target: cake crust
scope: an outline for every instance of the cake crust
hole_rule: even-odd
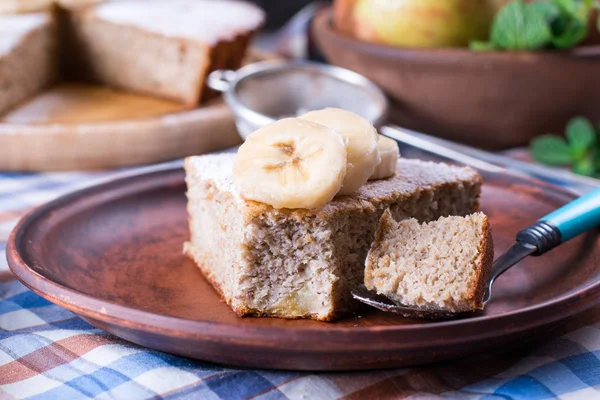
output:
[[[488,285],[492,270],[494,258],[494,247],[491,226],[489,223],[487,215],[485,218],[486,222],[484,225],[484,235],[485,239],[479,244],[479,251],[482,255],[479,272],[476,276],[474,276],[470,284],[470,289],[468,293],[471,305],[473,310],[483,310],[484,306],[483,299],[486,288]]]

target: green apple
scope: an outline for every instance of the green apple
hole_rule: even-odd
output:
[[[344,9],[349,14],[348,9],[352,9],[351,16],[352,33],[356,38],[366,41],[404,47],[427,48],[467,46],[471,40],[483,40],[487,39],[497,6],[497,0],[337,0],[337,2],[346,3],[345,7],[337,5],[337,9]]]

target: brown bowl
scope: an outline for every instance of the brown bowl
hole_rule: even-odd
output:
[[[313,21],[312,34],[329,62],[363,74],[383,88],[392,99],[391,120],[399,125],[487,149],[501,149],[527,144],[534,136],[551,132],[560,133],[569,119],[575,116],[585,116],[594,121],[600,121],[600,48],[596,46],[585,46],[571,52],[492,52],[478,53],[462,48],[433,49],[409,49],[362,42],[338,32],[332,26],[332,13],[329,9],[321,12]]]

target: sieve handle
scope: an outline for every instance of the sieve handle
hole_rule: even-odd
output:
[[[231,83],[237,79],[237,72],[232,70],[216,70],[209,74],[207,81],[207,85],[212,89],[221,92],[225,92],[229,90]]]

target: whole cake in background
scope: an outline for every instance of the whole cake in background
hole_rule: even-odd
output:
[[[249,3],[233,0],[126,0],[121,1],[79,6],[80,2],[67,1],[70,6],[61,7],[57,2],[56,12],[4,16],[0,16],[0,48],[3,52],[0,57],[0,80],[7,82],[8,90],[0,90],[0,115],[60,79],[95,82],[116,88],[172,100],[191,106],[196,105],[214,95],[205,85],[206,76],[214,69],[239,69],[251,36],[264,22],[264,14],[259,8]]]
[[[191,105],[197,104],[210,96],[205,85],[206,76],[214,69],[239,69],[251,35],[263,24],[264,16],[262,11],[249,3],[230,0],[163,0],[159,1],[125,1],[104,3],[96,6],[73,10],[67,13],[66,36],[67,51],[76,57],[63,57],[67,64],[66,75],[76,78],[95,81],[119,88],[162,97]]]

